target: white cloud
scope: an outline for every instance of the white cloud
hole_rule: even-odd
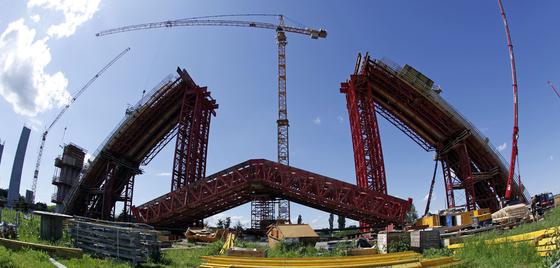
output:
[[[37,23],[38,22],[39,22],[41,18],[40,15],[36,14],[31,16],[30,17],[32,21]]]
[[[552,162],[554,160],[554,156],[552,155],[550,155],[549,158]]]
[[[172,175],[170,172],[161,172],[154,174],[157,176],[168,177]]]
[[[94,157],[90,154],[86,152],[84,158],[84,163],[88,163],[88,161],[92,160],[93,162]]]
[[[43,123],[40,119],[29,117],[26,123],[27,126],[31,128],[31,130],[35,131],[36,132],[42,132],[43,130]]]
[[[339,123],[343,123],[344,122],[344,118],[343,117],[339,115],[338,117],[337,115],[337,120]]]
[[[205,223],[206,223],[210,226],[216,226],[219,219],[224,220],[228,217],[230,217],[231,223],[231,227],[233,227],[239,222],[243,225],[244,229],[250,227],[250,219],[248,219],[243,216],[239,215],[235,215],[231,216],[225,213],[220,213],[205,219]]]
[[[34,116],[38,113],[42,112],[55,106],[63,106],[68,102],[70,95],[66,89],[68,82],[63,73],[59,72],[52,74],[45,73],[44,68],[51,60],[51,56],[50,51],[47,45],[48,37],[35,41],[36,31],[26,26],[23,19],[20,19],[10,23],[6,29],[0,36],[0,95],[5,98],[7,102],[11,104],[16,113],[28,116]]]
[[[62,12],[64,16],[64,22],[49,27],[47,31],[48,36],[36,40],[36,30],[27,26],[23,18],[12,22],[8,26],[0,36],[0,94],[13,108],[16,113],[31,117],[54,107],[61,107],[67,104],[71,96],[67,90],[68,81],[61,71],[50,74],[45,72],[45,67],[51,62],[51,54],[47,43],[50,37],[62,38],[70,36],[76,31],[77,27],[93,17],[99,6],[100,0],[28,0],[27,5],[28,9],[37,8]],[[35,13],[29,17],[33,22],[40,22],[41,16]]]
[[[427,202],[429,195],[429,193],[425,195],[423,199],[426,203]],[[436,200],[437,199],[435,193],[432,193],[432,198],[431,196],[432,201]]]
[[[58,38],[67,37],[75,33],[77,27],[91,19],[99,7],[100,0],[29,0],[27,4],[28,8],[38,7],[50,10],[61,11],[64,15],[64,22],[50,26],[47,31],[48,35]]]
[[[497,150],[501,152],[502,151],[504,151],[507,147],[507,143],[503,143],[503,144],[497,146]]]
[[[321,124],[321,120],[320,117],[316,117],[313,121],[314,124],[316,125],[320,125]]]

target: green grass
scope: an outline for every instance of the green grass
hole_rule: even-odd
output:
[[[218,241],[201,248],[194,248],[182,250],[176,250],[166,251],[163,253],[163,257],[161,261],[156,263],[148,263],[142,267],[196,267],[202,263],[201,256],[205,256],[218,255],[220,250],[223,245],[223,241]]]
[[[484,241],[506,236],[515,235],[539,230],[560,225],[560,207],[546,212],[544,220],[538,222],[523,224],[513,229],[504,231],[492,231],[480,234],[467,238],[463,249],[458,251],[455,256],[466,262],[465,267],[548,267],[557,260],[560,259],[560,253],[556,253],[549,257],[540,257],[537,253],[535,247],[527,243],[507,243],[492,245],[487,245]],[[431,250],[424,252],[424,257],[429,258],[444,256],[449,255],[449,250],[443,249],[438,250]]]
[[[467,239],[463,249],[459,251],[456,256],[465,262],[470,267],[538,267],[542,260],[542,258],[538,255],[535,247],[527,243],[505,243],[493,245],[488,245],[484,242],[488,239],[493,239],[501,236],[488,234],[483,236],[477,237],[477,236]]]
[[[18,240],[26,242],[45,244],[53,245],[58,246],[63,246],[72,247],[72,242],[69,234],[66,229],[63,232],[63,237],[59,241],[53,242],[40,239],[40,216],[32,214],[28,214],[24,216],[24,213],[20,213],[19,220],[20,224],[17,231],[18,233]],[[2,214],[1,220],[9,223],[16,224],[16,211],[3,208],[1,216]]]
[[[271,258],[293,258],[314,257],[345,256],[346,252],[347,246],[343,244],[338,244],[334,249],[330,251],[323,249],[318,249],[313,246],[305,246],[297,244],[295,245],[288,245],[283,243],[279,243],[278,245],[274,247],[267,250],[267,256]]]

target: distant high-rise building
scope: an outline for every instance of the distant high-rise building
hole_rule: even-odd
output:
[[[22,172],[25,157],[27,146],[31,131],[28,127],[24,126],[21,133],[16,152],[12,169],[9,187],[8,192],[8,196],[7,203],[8,207],[13,207],[14,203],[17,202],[20,196],[19,192],[20,188]]]
[[[4,147],[4,143],[0,143],[0,163],[1,165],[2,156]]]

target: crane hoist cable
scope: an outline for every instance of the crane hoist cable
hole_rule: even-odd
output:
[[[53,120],[42,134],[39,150],[36,162],[34,174],[32,184],[32,194],[33,192],[32,200],[33,204],[35,200],[37,184],[41,161],[44,148],[47,136],[49,132],[56,123],[76,100],[83,94],[85,90],[91,86],[100,76],[102,74],[118,60],[131,49],[127,48],[124,50],[114,58],[93,76],[85,85],[70,98],[68,102],[61,110]]]
[[[549,80],[548,83],[552,89],[556,94],[560,99],[560,93],[553,83],[551,83],[553,82]]]

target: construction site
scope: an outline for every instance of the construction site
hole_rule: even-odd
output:
[[[560,80],[557,71],[541,83],[544,89],[528,88],[522,81],[529,75],[526,57],[516,64],[513,41],[517,28],[508,24],[510,1],[496,0],[488,14],[498,24],[487,26],[501,30],[494,45],[499,54],[485,57],[498,59],[500,70],[481,78],[462,69],[456,71],[482,82],[468,85],[473,88],[502,75],[478,93],[463,92],[448,99],[455,84],[440,74],[423,71],[423,67],[433,72],[432,64],[407,64],[406,56],[378,54],[374,41],[361,51],[336,46],[346,58],[328,54],[321,43],[344,41],[344,33],[329,30],[328,17],[314,17],[321,27],[309,27],[283,14],[254,13],[206,15],[120,25],[108,20],[96,25],[88,43],[124,45],[117,54],[103,49],[101,68],[84,75],[64,104],[37,127],[27,124],[21,132],[18,142],[0,140],[0,166],[5,149],[16,148],[8,187],[0,198],[0,267],[413,267],[560,267],[560,199],[557,174],[547,174],[548,181],[541,181],[539,167],[533,167],[535,150],[521,133],[534,131],[528,106],[518,107],[531,97],[529,91],[539,91],[560,108],[560,94],[553,80]],[[270,39],[260,55],[274,56],[274,66],[253,66],[254,74],[243,74],[240,65],[252,65],[253,58],[238,62],[224,61],[229,74],[212,73],[211,63],[194,62],[176,54],[162,71],[156,63],[170,49],[167,43],[186,42],[173,37],[191,32],[228,36],[238,30],[246,36],[264,36]],[[331,63],[309,61],[302,49],[289,58],[288,39],[325,59]],[[228,83],[250,76],[260,76],[246,86],[259,88],[257,98],[243,88],[229,88]],[[288,90],[313,93],[313,101],[289,99],[297,109],[288,111]],[[79,107],[101,87],[115,88],[93,102],[98,107]],[[148,56],[136,52],[133,40],[141,40],[143,47],[157,47],[158,53]],[[310,155],[311,146],[330,134],[329,148]],[[507,134],[508,142],[495,146],[488,137],[497,131]],[[548,142],[547,163],[552,163],[560,148]],[[27,174],[32,174],[31,186],[22,197],[19,189]],[[150,81],[159,73],[171,73],[155,78],[160,82],[136,88],[134,80]],[[275,125],[273,134],[258,129],[260,121]],[[313,115],[313,132],[301,123],[303,116]],[[116,114],[110,104],[117,99],[128,104]],[[292,61],[295,69],[313,68],[312,75],[291,73]],[[329,68],[327,84],[314,75]],[[468,104],[466,95],[487,94]],[[296,81],[309,80],[305,86],[286,81],[294,75]],[[227,51],[235,44],[211,44]],[[331,114],[332,124],[321,118],[316,114]],[[431,56],[415,57],[411,62],[428,61]],[[119,99],[126,90],[138,97]],[[29,142],[30,137],[39,136],[39,146]],[[480,120],[491,115],[500,123]],[[2,128],[0,136],[17,130]],[[120,76],[105,84],[105,76]],[[23,160],[33,161],[32,171]],[[62,142],[50,141],[62,134]],[[215,38],[200,34],[205,41]],[[343,147],[349,154],[336,152]],[[247,148],[239,154],[234,148]]]

